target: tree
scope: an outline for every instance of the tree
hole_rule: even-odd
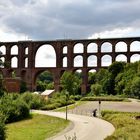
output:
[[[99,84],[93,84],[91,87],[91,93],[94,95],[99,96],[101,94],[102,90],[102,86]]]
[[[62,88],[62,90],[64,90],[68,91],[70,95],[73,95],[78,94],[78,89],[80,88],[81,80],[71,72],[67,72],[65,71],[62,76],[60,81]]]
[[[129,83],[125,89],[124,91],[125,93],[126,94],[130,97],[138,97],[140,100],[140,77],[137,76],[130,82]]]

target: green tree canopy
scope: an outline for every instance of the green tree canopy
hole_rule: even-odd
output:
[[[65,71],[62,76],[60,81],[62,88],[62,90],[67,90],[71,96],[72,95],[78,94],[78,90],[80,87],[81,81],[76,75],[71,72],[69,72]]]

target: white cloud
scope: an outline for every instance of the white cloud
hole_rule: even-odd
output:
[[[28,39],[27,35],[15,33],[5,31],[1,29],[0,30],[0,41],[3,42],[7,42],[11,41],[9,42],[14,41],[24,40]]]
[[[121,37],[119,38],[123,37],[127,37],[131,35],[130,34],[133,32],[135,35],[134,31],[136,31],[132,28],[128,27],[129,28],[120,29],[122,28],[116,28],[112,30],[108,30],[101,32],[94,33],[94,34],[89,37],[89,39],[96,38],[108,38]]]

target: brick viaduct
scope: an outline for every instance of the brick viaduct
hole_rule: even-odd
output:
[[[82,81],[81,90],[83,94],[87,92],[88,84],[88,73],[90,70],[94,70],[98,71],[100,68],[104,68],[110,64],[118,59],[123,60],[130,63],[133,57],[138,57],[137,60],[140,58],[140,37],[133,37],[131,38],[118,38],[98,39],[94,39],[72,40],[65,40],[43,41],[33,41],[27,40],[29,41],[7,42],[0,42],[0,51],[2,52],[0,55],[1,60],[6,61],[4,62],[9,62],[9,67],[1,67],[0,72],[3,76],[5,78],[11,77],[14,70],[16,74],[16,77],[20,77],[24,81],[26,82],[27,86],[30,91],[34,91],[36,88],[36,79],[39,74],[44,71],[50,71],[53,75],[55,89],[57,92],[60,88],[60,78],[64,71],[72,71],[81,70],[82,74]],[[56,67],[36,67],[35,64],[37,51],[44,45],[46,45],[46,52],[48,44],[52,46],[55,52],[56,58]],[[13,47],[17,47],[18,52],[16,53],[12,52]],[[13,59],[17,59],[16,60],[17,65],[12,67]],[[75,64],[77,60],[78,61],[78,65]],[[64,67],[64,59],[66,64]]]

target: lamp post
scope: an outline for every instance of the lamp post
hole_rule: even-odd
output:
[[[101,115],[101,100],[99,98],[99,118]]]
[[[68,117],[68,109],[67,105],[69,94],[67,90],[65,94],[66,96],[66,121]]]

